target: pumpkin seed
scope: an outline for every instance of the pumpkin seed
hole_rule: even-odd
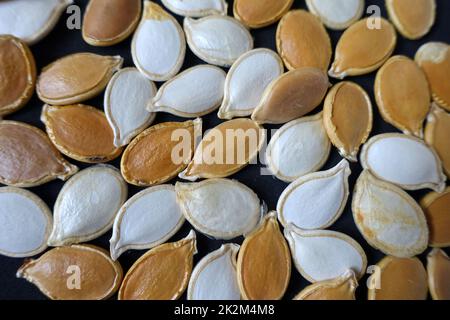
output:
[[[448,111],[450,111],[450,81],[449,77],[450,71],[450,47],[447,43],[433,42],[429,42],[420,47],[416,54],[415,59],[416,63],[422,68],[426,75],[431,88],[433,100]]]
[[[449,177],[450,175],[450,146],[448,142],[448,138],[450,135],[450,114],[444,111],[435,105],[432,108],[431,112],[428,116],[427,124],[425,130],[425,140],[437,153],[442,163],[444,170]]]
[[[212,15],[196,20],[189,18],[185,18],[184,23],[184,29],[186,34],[187,42],[191,50],[197,57],[210,64],[226,67],[231,66],[240,56],[253,48],[253,39],[249,31],[237,20],[231,17],[220,15]]]
[[[258,228],[245,238],[238,257],[238,279],[239,285],[243,298],[249,300],[280,300],[284,295],[288,286],[291,273],[291,258],[288,246],[285,239],[280,231],[276,216],[276,212],[270,212],[264,219]]]
[[[356,300],[355,296],[355,292],[358,286],[358,281],[353,270],[349,270],[341,276],[335,279],[318,282],[314,284],[310,285],[301,291],[293,300],[340,300],[338,301],[347,300]]]
[[[119,287],[123,276],[122,269],[119,263],[112,261],[109,257],[108,252],[98,247],[91,245],[76,245],[68,247],[60,247],[51,250],[42,255],[39,259],[26,261],[22,267],[17,271],[17,277],[23,278],[37,286],[40,291],[52,300],[99,300],[106,299],[113,295]],[[76,288],[77,284],[70,279],[73,274],[73,266],[77,269],[81,278],[80,288]]]
[[[69,157],[82,162],[91,163],[96,163],[107,162],[116,158],[121,154],[122,149],[114,146],[114,136],[113,131],[109,125],[105,114],[96,108],[84,105],[55,106],[45,105],[42,110],[41,121],[45,124],[47,133],[51,140],[58,150]]]
[[[141,0],[90,0],[85,12],[82,29],[82,35],[84,40],[89,44],[95,46],[111,46],[125,40],[135,30],[140,19],[142,8],[142,4]]]
[[[43,251],[47,248],[47,240],[51,230],[52,217],[51,212],[45,203],[36,195],[26,190],[12,187],[0,187],[0,254],[12,257],[27,257],[35,255]]]
[[[145,76],[154,81],[165,81],[171,78],[177,74],[181,68],[185,58],[186,46],[186,40],[182,29],[176,19],[154,2],[146,0],[144,3],[143,17],[134,35],[132,43],[132,56],[135,65]]]
[[[34,92],[34,88],[36,80],[36,70],[35,61],[32,53],[26,44],[17,38],[10,36],[0,36],[0,64],[2,67],[0,70],[0,116],[11,114],[24,106],[30,99]]]
[[[78,171],[77,167],[67,162],[53,145],[46,134],[39,129],[21,122],[9,121],[0,121],[0,183],[11,186],[22,187],[32,187],[41,185],[57,178],[64,180]]]
[[[450,260],[447,254],[443,250],[439,249],[433,249],[428,256],[427,261],[428,281],[431,295],[434,300],[450,300]]]
[[[174,178],[179,173],[186,168],[194,153],[196,137],[201,133],[201,119],[196,120],[184,122],[172,122],[162,123],[151,127],[140,134],[129,144],[124,153],[121,160],[121,169],[122,175],[128,183],[139,186],[149,186],[164,183]],[[180,150],[180,154],[175,153]]]
[[[309,11],[318,16],[324,25],[333,30],[342,30],[347,28],[361,18],[363,14],[365,5],[365,1],[363,0],[305,0]]]
[[[235,0],[233,8],[234,17],[239,20],[245,25],[251,28],[261,28],[273,24],[289,11],[293,3],[293,0],[271,0],[267,1],[249,0]]]
[[[396,47],[397,37],[394,27],[386,20],[380,17],[380,28],[369,28],[371,18],[367,18],[359,21],[348,28],[341,37],[337,45],[335,55],[335,59],[329,72],[330,76],[335,78],[342,79],[348,76],[354,76],[367,74],[379,68],[391,55]],[[372,45],[376,42],[377,46]]]
[[[434,247],[446,247],[450,246],[450,235],[448,231],[450,228],[450,215],[448,211],[450,204],[450,187],[447,187],[443,193],[431,192],[424,197],[420,203],[423,210],[426,216],[428,225],[430,229],[430,233],[429,246]]]
[[[185,217],[198,231],[215,238],[228,240],[245,234],[253,230],[260,219],[262,211],[258,197],[250,188],[234,180],[224,179],[211,179],[196,183],[176,183],[175,188],[177,196],[177,201]]]
[[[127,187],[118,170],[111,166],[105,165],[98,165],[86,169],[73,176],[64,186],[60,192],[56,201],[54,209],[54,220],[53,229],[47,244],[51,246],[63,246],[83,242],[87,242],[97,238],[105,233],[112,227],[114,219],[117,213],[127,197]]]
[[[388,60],[378,72],[375,81],[375,96],[381,114],[385,121],[391,124],[401,130],[406,134],[412,134],[419,137],[423,136],[422,130],[424,121],[430,109],[431,96],[427,79],[425,75],[418,65],[412,60],[404,56],[394,56]]]
[[[322,119],[322,113],[310,117],[306,117],[295,120],[288,123],[279,129],[272,138],[266,150],[266,159],[269,170],[279,179],[286,182],[291,182],[304,175],[315,171],[319,169],[324,165],[328,158],[331,150],[331,144],[327,136]]]
[[[164,244],[150,250],[134,263],[126,275],[119,291],[118,300],[176,300],[182,295],[188,285],[192,270],[193,264],[193,256],[197,253],[195,232],[191,231],[187,237],[177,242]]]
[[[168,81],[161,86],[157,94],[150,102],[147,107],[148,112],[167,112],[182,117],[191,118],[203,116],[217,109],[221,103],[224,95],[224,87],[226,75],[224,71],[217,67],[209,65],[198,65],[181,73],[177,76]]]
[[[263,48],[264,49],[254,49],[242,55],[233,65],[227,75],[225,85],[225,96],[217,116],[222,119],[229,119],[251,115],[255,108],[259,103],[264,91],[271,82],[283,74],[284,68],[282,61],[276,53],[271,50]]]
[[[337,84],[329,91],[324,103],[324,125],[329,138],[335,147],[338,148],[340,154],[349,160],[356,162],[358,153],[361,145],[366,142],[372,130],[373,122],[373,117],[372,104],[369,96],[366,91],[357,84],[352,82],[345,81]]]
[[[289,72],[282,75],[271,83],[264,92],[261,101],[252,114],[252,119],[258,123],[281,124],[297,119],[307,114],[316,108],[321,103],[325,96],[329,86],[329,82],[326,73],[319,69],[313,68],[301,68]]]
[[[289,12],[283,17],[279,23],[276,34],[276,43],[278,52],[283,60],[286,67],[290,70],[298,69],[304,67],[313,67],[318,68],[324,71],[328,69],[331,59],[332,53],[331,40],[326,30],[318,18],[312,14],[304,10],[294,10]]]
[[[64,57],[44,68],[37,81],[37,93],[40,99],[48,104],[57,105],[66,105],[78,103],[94,97],[104,90],[113,74],[122,67],[123,59],[119,56],[104,56],[88,53],[79,53]]]
[[[233,244],[226,244],[221,246],[218,250],[212,252],[206,256],[197,264],[192,273],[188,288],[187,299],[190,300],[240,300],[240,293],[237,281],[236,270],[236,257],[239,249],[239,245]]]
[[[54,28],[60,17],[64,12],[67,6],[73,3],[73,0],[16,0],[12,1],[0,1],[0,34],[7,34],[15,36],[30,45],[39,41],[47,35]]]
[[[429,233],[425,216],[422,210],[412,197],[398,187],[376,179],[369,172],[364,171],[358,179],[352,202],[352,208],[354,220],[359,230],[370,245],[386,254],[398,257],[411,257],[422,253],[426,248],[428,244]]]
[[[345,234],[333,231],[324,230],[304,231],[291,225],[284,230],[285,236],[290,246],[293,260],[297,269],[304,278],[313,283],[328,280],[334,279],[343,275],[349,270],[354,271],[357,278],[359,279],[364,275],[367,264],[367,258],[361,246],[354,240]]]
[[[436,153],[420,139],[406,135],[400,134],[389,133],[375,136],[369,140],[363,148],[361,156],[361,161],[363,168],[368,170],[377,178],[397,185],[406,190],[415,190],[427,188],[440,192],[445,188],[446,177],[442,171],[441,163]]]
[[[307,230],[320,229],[325,229],[332,225],[341,215],[346,205],[349,195],[349,189],[348,178],[351,173],[349,164],[345,159],[335,167],[327,171],[313,173],[303,176],[292,183],[285,189],[278,200],[277,209],[280,222],[285,226],[292,224],[299,228]]]
[[[143,190],[128,200],[121,208],[115,220],[110,249],[112,259],[117,260],[120,255],[124,252],[131,249],[150,249],[165,242],[175,234],[181,227],[185,220],[177,203],[175,191],[173,185],[161,185]]]
[[[125,68],[115,74],[109,83],[105,93],[104,110],[109,123],[114,132],[114,146],[119,147],[127,145],[132,139],[150,125],[155,120],[155,114],[146,112],[146,107],[149,100],[155,96],[157,90],[155,84],[142,75],[136,68]]]
[[[435,0],[386,0],[386,8],[390,19],[394,24],[397,29],[405,38],[413,40],[421,38],[428,33],[434,24],[436,13],[436,4]]]
[[[368,300],[426,300],[428,292],[427,277],[426,271],[421,261],[417,258],[400,258],[388,256],[380,261],[376,266],[378,271],[369,278],[368,283],[373,284],[373,287],[369,286],[368,295]]]
[[[190,162],[185,171],[180,174],[181,178],[192,181],[195,181],[201,178],[222,178],[230,176],[239,171],[256,158],[265,141],[266,134],[265,130],[253,121],[249,119],[234,119],[220,124],[206,133],[196,150],[192,161]]]
[[[201,1],[193,0],[162,0],[163,5],[174,13],[182,16],[193,17],[203,17],[209,15],[217,14],[221,14],[226,15],[228,6],[225,0],[205,0]]]

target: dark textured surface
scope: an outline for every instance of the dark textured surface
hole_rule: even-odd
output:
[[[31,48],[37,62],[38,70],[57,59],[69,54],[79,52],[91,52],[106,55],[121,55],[125,60],[124,67],[133,66],[130,50],[131,38],[113,47],[101,48],[91,47],[82,40],[81,30],[68,30],[65,25],[68,15],[64,14],[57,26],[47,37]],[[24,259],[16,259],[0,256],[0,299],[46,299],[36,287],[21,279],[16,279],[15,273],[22,263]],[[287,185],[271,176],[260,175],[261,165],[252,165],[231,177],[242,182],[254,190],[267,205],[270,210],[275,209],[278,198]],[[413,57],[418,48],[425,42],[434,41],[450,42],[450,0],[437,0],[437,18],[436,23],[430,33],[420,40],[411,41],[399,36],[395,53]],[[358,231],[353,220],[350,207],[351,198],[342,216],[330,229],[346,233],[351,236],[361,244],[367,254],[369,265],[376,263],[383,257],[382,253],[370,247]],[[349,79],[361,85],[371,96],[375,111],[373,135],[385,132],[396,132],[397,130],[384,122],[381,118],[375,104],[373,93],[373,88],[375,73],[359,77],[354,77]],[[22,121],[44,129],[39,117],[43,103],[35,95],[25,108],[14,114],[4,119]],[[30,190],[38,195],[52,208],[59,192],[63,185],[63,181],[55,181]],[[275,50],[275,36],[276,24],[269,27],[252,31],[255,41],[255,47],[267,47]],[[196,262],[206,254],[220,247],[222,242],[211,239],[198,233],[198,253],[195,258]],[[309,283],[293,268],[290,285],[285,298],[290,299]],[[143,251],[128,251],[121,256],[119,260],[125,271],[142,255]],[[221,122],[214,113],[203,118],[205,129],[213,127]],[[202,62],[188,50],[183,69],[193,66]],[[334,148],[330,157],[324,168],[331,168],[342,159]],[[108,250],[111,232],[92,242]],[[168,121],[182,121],[183,119],[161,113],[156,116],[156,123]],[[352,164],[352,174],[350,178],[352,189],[361,169],[360,164]],[[365,283],[367,277],[363,277],[357,292],[358,298],[365,299],[367,290]],[[186,222],[183,227],[171,240],[175,241],[185,236],[192,227]],[[85,103],[103,109],[103,94]],[[381,7],[383,16],[387,17],[383,0],[366,0],[366,6],[374,4]],[[334,49],[342,32],[329,31]],[[293,8],[307,8],[303,0],[296,0]],[[129,185],[129,196],[133,195],[142,189]],[[88,0],[76,0],[75,2],[83,11]],[[418,200],[429,190],[410,193]],[[86,164],[68,160],[82,168],[87,168]],[[111,163],[119,168],[119,159]],[[230,9],[232,15],[232,1],[228,0]],[[421,257],[424,262],[428,249]],[[239,238],[233,242],[241,243],[243,239]],[[270,126],[269,129],[278,128]],[[177,17],[181,23],[181,18]]]

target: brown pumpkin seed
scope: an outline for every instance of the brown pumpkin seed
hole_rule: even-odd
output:
[[[380,21],[380,28],[369,28],[372,18],[367,18],[359,21],[348,28],[341,37],[337,45],[335,55],[335,59],[329,72],[330,76],[335,78],[342,79],[348,76],[354,76],[367,74],[379,68],[391,55],[396,45],[397,37],[394,27],[386,20],[382,18],[374,21]]]
[[[270,212],[264,219],[259,227],[245,239],[239,253],[237,266],[239,287],[243,298],[249,300],[277,300],[283,297],[289,283],[291,272],[291,259],[289,247],[280,230],[277,220],[277,216],[275,212]]]
[[[423,123],[430,109],[431,96],[427,79],[425,75],[418,65],[412,60],[404,56],[394,56],[388,60],[378,72],[375,81],[375,97],[381,114],[385,121],[391,124],[401,130],[406,134],[412,134],[419,137],[423,137]]]
[[[102,91],[107,85],[114,72],[121,68],[123,60],[120,56],[104,56],[88,53],[77,53],[62,58],[44,68],[37,82],[37,93],[40,99],[48,104],[57,105],[66,105],[78,103],[94,97]]]
[[[374,273],[368,280],[370,284],[368,292],[368,300],[425,300],[428,294],[427,275],[425,268],[418,258],[399,258],[391,256],[387,256],[378,263],[377,266],[379,271]]]
[[[437,153],[442,163],[444,170],[449,178],[450,176],[450,145],[448,140],[450,136],[450,114],[444,111],[435,105],[434,105],[431,112],[428,116],[427,124],[425,128],[425,141],[431,146],[432,146]]]
[[[235,0],[233,9],[234,17],[239,20],[245,25],[251,28],[261,28],[272,24],[280,19],[291,7],[293,3],[293,0],[263,0],[265,1],[257,0]]]
[[[121,154],[122,149],[114,146],[114,134],[103,112],[93,107],[82,105],[56,106],[45,105],[42,112],[41,119],[46,126],[47,132],[51,140],[58,150],[69,157],[82,162],[91,163],[100,163],[107,162],[116,158]]]
[[[325,100],[324,107],[324,125],[330,139],[334,146],[338,149],[340,154],[351,161],[357,161],[357,156],[360,146],[366,142],[372,129],[373,121],[373,117],[372,104],[370,98],[364,89],[355,83],[351,82],[341,82],[334,86],[329,92]]]
[[[87,6],[83,22],[82,33],[83,39],[89,44],[95,46],[110,46],[119,43],[128,37],[136,28],[140,18],[142,7],[142,0],[91,0]]]
[[[21,122],[9,121],[0,121],[0,182],[5,185],[21,187],[30,187],[37,186],[57,178],[64,180],[78,171],[77,167],[67,162],[53,145],[46,134],[39,129]]]
[[[294,10],[287,13],[280,21],[277,30],[276,37],[277,49],[286,66],[289,70],[293,70],[303,67],[313,67],[321,69],[325,71],[328,69],[331,60],[332,52],[331,41],[325,28],[316,16],[304,10]]]
[[[443,250],[439,249],[435,249],[430,252],[427,259],[428,261],[427,265],[428,281],[431,295],[434,300],[450,300],[450,260],[447,254]]]
[[[119,291],[118,300],[177,300],[187,288],[191,276],[193,265],[193,256],[197,253],[195,232],[191,231],[187,237],[177,242],[164,244],[150,250],[134,263],[126,275]]]
[[[29,100],[33,93],[36,80],[36,69],[34,57],[26,44],[20,40],[12,36],[5,35],[0,37],[0,65],[2,66],[0,69],[0,116],[10,114],[22,108]]]
[[[450,246],[450,215],[448,209],[450,206],[450,187],[447,187],[443,193],[432,192],[426,195],[422,200],[420,204],[423,209],[426,216],[430,232],[430,236],[429,245],[432,247],[446,247]]]
[[[193,121],[188,121],[180,123],[176,122],[172,122],[162,123],[151,127],[143,132],[134,139],[126,149],[121,160],[121,171],[124,178],[128,183],[139,186],[149,186],[163,183],[168,181],[177,176],[177,174],[184,170],[194,154],[195,144],[196,137],[201,129],[201,119]],[[183,149],[179,155],[179,159],[173,159],[174,151],[180,144],[180,137],[182,140],[182,145]]]
[[[17,277],[23,278],[37,286],[41,292],[51,299],[56,300],[99,300],[106,299],[115,293],[120,285],[122,278],[122,269],[119,263],[111,260],[107,251],[95,246],[89,245],[73,245],[75,246],[55,248],[49,251],[36,260],[27,261],[17,272]]]
[[[252,114],[252,119],[258,123],[282,124],[299,118],[307,114],[316,108],[321,103],[325,96],[329,86],[328,78],[326,73],[320,69],[305,67],[284,74],[270,84],[266,89],[259,105]]]

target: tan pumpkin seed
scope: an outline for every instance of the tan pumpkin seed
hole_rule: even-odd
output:
[[[100,93],[107,85],[114,72],[120,69],[123,59],[119,56],[104,56],[88,53],[77,53],[62,58],[45,67],[39,77],[37,83],[37,93],[40,99],[48,104],[57,105],[66,105],[78,103],[94,97]]]
[[[277,50],[289,71],[303,67],[313,67],[321,69],[325,72],[328,68],[331,60],[332,52],[331,41],[326,30],[320,21],[315,15],[303,10],[294,10],[287,13],[280,21],[277,29],[276,38]]]
[[[42,112],[41,119],[46,126],[47,133],[57,149],[67,156],[79,161],[89,163],[98,163],[107,162],[116,158],[121,154],[122,149],[114,146],[114,134],[103,112],[93,107],[83,105],[55,106],[45,105]]]
[[[57,178],[64,180],[78,171],[77,167],[67,162],[53,145],[46,134],[39,129],[21,122],[9,121],[0,121],[0,181],[2,184],[19,187],[31,187],[40,185]]]
[[[431,89],[434,101],[450,112],[450,47],[447,43],[433,42],[429,42],[420,47],[416,54],[415,59],[416,63],[423,69],[428,79]]]
[[[2,66],[0,69],[0,117],[4,115],[10,114],[22,108],[29,100],[33,93],[36,80],[36,70],[35,61],[32,53],[26,44],[20,40],[12,36],[5,35],[0,37],[0,65]]]
[[[261,28],[272,24],[279,20],[291,7],[293,3],[293,0],[263,0],[265,1],[257,0],[235,0],[233,8],[234,17],[239,20],[245,25],[251,28]]]
[[[351,161],[356,162],[358,153],[361,145],[366,142],[372,129],[373,123],[373,117],[372,104],[369,96],[364,89],[357,84],[352,82],[342,82],[335,85],[329,92],[324,103],[324,112],[323,116],[325,128],[330,139],[341,155]]]
[[[89,44],[95,46],[110,46],[119,43],[128,37],[135,29],[140,19],[142,7],[142,0],[90,0],[85,12],[82,29],[82,35],[84,40]]]
[[[425,128],[425,140],[437,153],[442,163],[445,172],[450,178],[450,145],[448,140],[450,136],[450,114],[444,111],[437,106],[433,106],[431,113],[428,116],[427,124]]]
[[[356,300],[355,296],[355,292],[358,286],[358,281],[355,274],[351,269],[343,275],[335,279],[318,282],[307,287],[300,292],[293,300],[338,300],[340,301],[345,300]]]
[[[260,225],[256,230],[246,237],[239,252],[237,268],[239,288],[244,299],[249,300],[280,300],[284,295],[289,283],[291,272],[291,258],[289,248],[280,230],[276,216],[276,212],[270,212],[264,219]]]
[[[386,8],[388,12],[390,20],[392,21],[399,32],[406,38],[413,40],[421,38],[428,33],[434,24],[436,15],[436,4],[435,0],[386,0]]]
[[[179,173],[186,168],[194,153],[196,137],[201,133],[201,118],[193,121],[180,122],[172,122],[162,123],[151,127],[140,134],[129,144],[124,153],[121,162],[121,171],[124,178],[128,183],[139,186],[150,186],[167,182],[173,178]],[[174,154],[174,153],[181,145],[180,154]],[[176,155],[176,159],[172,156]]]
[[[343,33],[337,45],[335,55],[335,59],[329,72],[330,76],[335,78],[342,79],[348,76],[354,76],[367,74],[377,69],[390,57],[394,50],[397,40],[397,36],[394,27],[386,20],[382,18],[372,21],[368,18],[359,21],[351,26]],[[372,27],[372,23],[376,23],[378,20],[380,24],[380,28]]]
[[[450,216],[449,212],[450,204],[450,187],[447,187],[443,193],[432,192],[426,195],[420,202],[426,216],[430,233],[429,245],[432,247],[446,247],[450,246]]]
[[[258,123],[282,124],[299,118],[307,114],[316,108],[321,103],[325,96],[329,86],[328,78],[326,73],[320,69],[305,67],[285,73],[271,83],[266,89],[259,105],[254,111],[251,118]]]
[[[427,261],[428,282],[430,290],[431,295],[434,300],[450,300],[450,259],[444,251],[440,249],[433,249],[428,256]]]
[[[195,232],[191,231],[187,237],[177,242],[164,244],[150,250],[134,263],[126,275],[120,288],[118,299],[121,300],[176,300],[183,294],[187,287],[191,276],[193,265],[193,256],[197,253]]]
[[[113,295],[119,287],[122,279],[122,269],[119,263],[111,260],[107,251],[95,246],[89,245],[75,245],[68,247],[61,247],[53,249],[47,252],[38,259],[25,262],[23,266],[17,271],[17,277],[23,278],[37,286],[41,292],[51,299],[56,300],[97,300],[106,299]],[[81,283],[77,283],[77,281],[74,277],[74,271],[80,276]]]
[[[201,178],[222,178],[227,177],[239,171],[255,158],[261,149],[265,139],[265,130],[252,120],[248,119],[234,119],[223,123],[212,129],[205,135],[196,150],[192,161],[190,162],[185,171],[180,174],[180,177],[187,180],[195,181]]]
[[[368,300],[426,300],[428,292],[427,275],[425,268],[418,258],[399,258],[387,256],[376,265],[378,270],[369,278],[368,283],[370,284],[368,292]]]

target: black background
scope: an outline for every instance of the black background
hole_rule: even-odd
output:
[[[91,47],[83,41],[80,30],[69,30],[66,26],[67,13],[63,15],[55,29],[43,40],[30,48],[36,59],[38,72],[45,66],[57,59],[76,52],[91,52],[106,55],[120,55],[125,59],[124,67],[133,66],[130,50],[131,38],[115,46],[104,48]],[[0,300],[11,299],[46,299],[35,286],[22,279],[16,279],[15,273],[24,260],[0,256]],[[395,54],[401,54],[413,58],[416,51],[423,44],[430,41],[450,42],[450,0],[437,0],[437,20],[430,33],[420,40],[410,41],[399,35]],[[273,177],[260,175],[261,165],[251,165],[231,177],[251,187],[267,205],[270,210],[275,210],[278,198],[287,185]],[[369,265],[377,263],[384,255],[368,245],[355,226],[350,207],[351,198],[342,216],[330,229],[346,233],[351,236],[362,245],[367,255]],[[383,121],[380,116],[374,100],[373,89],[375,73],[347,79],[357,82],[370,94],[374,107],[374,127],[372,135],[388,132],[397,132],[397,130]],[[28,105],[20,111],[4,118],[8,120],[22,121],[44,129],[43,125],[40,121],[40,114],[43,103],[34,95]],[[255,48],[264,47],[275,49],[275,33],[277,24],[268,27],[251,31],[255,41]],[[30,190],[39,196],[52,208],[63,183],[58,180]],[[219,248],[223,242],[211,239],[197,232],[198,240],[198,253],[195,258],[195,263],[208,253]],[[303,288],[309,284],[293,267],[291,281],[285,299],[291,299]],[[125,271],[146,251],[127,251],[118,259]],[[204,117],[204,129],[209,129],[221,123],[216,114],[216,112]],[[203,62],[187,50],[186,58],[183,69],[199,64]],[[334,147],[332,153],[323,170],[333,167],[342,159]],[[183,119],[163,113],[159,113],[154,124],[169,121],[183,121]],[[183,227],[170,241],[175,241],[184,237],[190,231],[191,227],[187,221]],[[111,232],[91,243],[108,249]],[[365,276],[361,281],[357,293],[358,299],[365,299],[367,292]],[[352,173],[350,180],[352,189],[361,169],[360,164],[352,164]],[[103,94],[84,103],[103,109]],[[366,0],[366,7],[375,4],[381,8],[383,16],[387,17],[383,0]],[[328,30],[334,49],[342,32]],[[303,0],[295,0],[293,8],[307,9]],[[75,4],[80,5],[83,14],[88,0],[76,0]],[[143,189],[133,186],[129,186],[129,197]],[[410,192],[418,200],[429,191]],[[88,166],[70,159],[68,160],[83,169]],[[232,0],[228,0],[229,6],[229,15],[232,15]],[[119,168],[120,159],[111,162]],[[420,257],[424,263],[428,250]],[[230,242],[242,243],[242,237]],[[269,130],[280,126],[267,126]],[[182,18],[177,16],[178,22],[182,23]]]

